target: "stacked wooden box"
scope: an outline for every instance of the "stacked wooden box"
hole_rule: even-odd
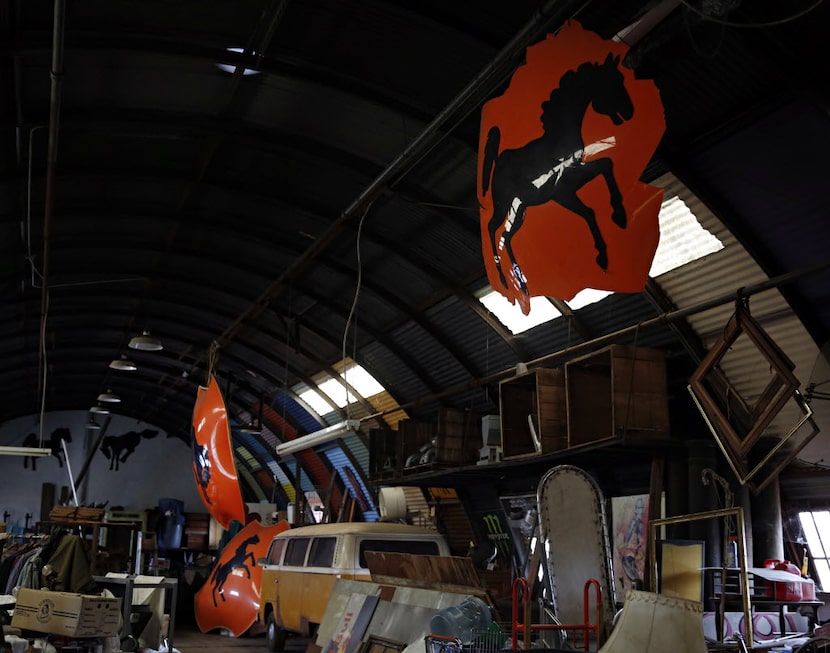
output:
[[[462,409],[445,407],[440,409],[438,417],[436,441],[435,464],[447,466],[460,466],[477,463],[478,453],[482,445],[481,424],[481,414]]]
[[[402,464],[398,433],[390,429],[370,429],[369,434],[369,477],[374,481],[396,478],[400,475]]]
[[[565,363],[568,436],[568,448],[575,448],[611,440],[621,440],[626,444],[647,445],[666,438],[669,434],[669,417],[666,382],[665,352],[655,349],[617,345],[611,346]]]
[[[561,451],[567,447],[567,423],[565,403],[565,379],[562,370],[549,368],[538,368],[501,382],[499,388],[502,455],[505,460]]]
[[[436,422],[410,419],[399,420],[398,426],[399,458],[401,462],[401,471],[405,474],[416,473],[424,470],[429,463],[424,457],[428,445],[436,438],[437,426]]]

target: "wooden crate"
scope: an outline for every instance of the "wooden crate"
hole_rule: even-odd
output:
[[[102,522],[106,509],[100,508],[65,506],[55,506],[50,512],[49,517],[51,521],[60,522],[68,522],[85,521]]]
[[[399,457],[399,433],[390,429],[376,429],[369,430],[369,474],[371,479],[378,480],[396,477],[400,475],[403,461]]]
[[[437,426],[436,422],[408,419],[398,421],[398,438],[399,450],[398,458],[401,462],[402,468],[402,473],[406,474],[424,470],[424,466],[419,462],[422,447],[431,443],[436,436]]]
[[[467,410],[447,407],[440,409],[437,425],[435,463],[441,465],[458,465],[474,464],[478,461],[479,450],[482,446],[481,423],[482,414]]]
[[[499,388],[500,417],[502,453],[504,460],[561,451],[567,447],[567,423],[565,411],[565,380],[562,370],[549,368],[538,368],[501,382]],[[538,442],[534,440],[528,420],[528,415],[532,420]]]
[[[665,355],[663,351],[647,348],[612,345],[588,355],[569,361],[565,366],[568,439],[569,448],[616,440],[635,445],[647,445],[666,438],[669,434],[669,416],[667,395]]]

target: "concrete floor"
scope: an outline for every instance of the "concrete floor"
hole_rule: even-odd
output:
[[[231,652],[245,650],[251,653],[257,651],[265,653],[267,649],[265,635],[262,633],[240,637],[234,637],[215,631],[203,634],[193,622],[187,620],[178,624],[174,633],[173,647],[181,653],[197,653],[201,651],[227,651]],[[289,638],[285,649],[285,653],[303,653],[306,649],[311,640],[307,638]]]

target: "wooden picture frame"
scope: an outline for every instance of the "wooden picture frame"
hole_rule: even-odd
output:
[[[818,431],[812,418],[812,410],[798,390],[799,382],[793,372],[795,365],[766,333],[752,316],[744,302],[739,298],[736,302],[735,312],[725,327],[718,341],[714,344],[690,378],[687,388],[695,404],[740,483],[749,485],[755,493],[759,493]],[[742,334],[748,338],[748,343],[756,349],[769,371],[771,377],[754,399],[746,398],[729,378],[721,364]],[[765,437],[767,428],[785,410],[793,406],[798,414],[794,424],[783,436],[776,438]],[[801,441],[790,440],[800,431]],[[802,428],[807,423],[813,431]]]

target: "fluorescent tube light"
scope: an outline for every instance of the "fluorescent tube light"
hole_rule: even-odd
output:
[[[359,420],[346,420],[343,422],[281,444],[276,447],[275,451],[277,455],[282,456],[287,455],[321,444],[334,440],[348,433],[356,430],[360,424]]]
[[[0,455],[12,455],[38,457],[45,457],[52,454],[51,448],[40,448],[17,446],[0,446]]]

